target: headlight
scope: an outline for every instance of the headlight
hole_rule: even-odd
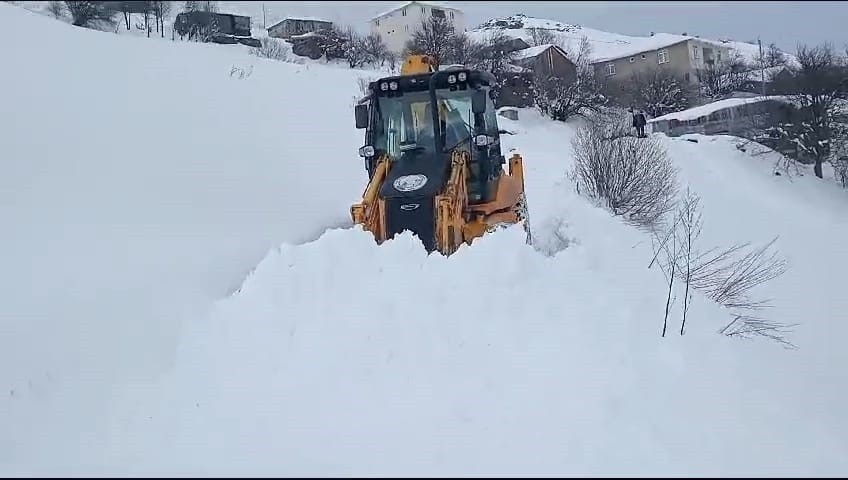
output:
[[[388,89],[388,84],[384,82],[380,84],[380,87],[381,91],[387,91]]]
[[[475,144],[478,146],[485,146],[489,145],[492,141],[491,137],[487,136],[489,135],[482,134],[475,137],[474,138]]]
[[[457,80],[455,75],[450,75],[447,80],[449,84],[453,84],[456,83],[456,79]]]
[[[364,157],[369,157],[374,155],[375,151],[374,147],[369,145],[368,146],[364,146],[359,149],[359,156]]]
[[[392,81],[389,85],[390,90],[394,91],[397,90],[398,86],[397,82],[396,81]]]
[[[461,82],[465,82],[467,78],[467,76],[466,72],[460,72],[458,75],[458,80]]]

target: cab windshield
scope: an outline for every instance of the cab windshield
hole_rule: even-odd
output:
[[[374,134],[374,147],[387,153],[392,160],[398,160],[404,152],[411,151],[436,152],[436,130],[432,124],[432,112],[429,91],[407,93],[399,97],[380,97]],[[449,151],[460,145],[470,143],[472,132],[471,90],[450,92],[446,91],[437,91],[440,117],[440,131],[444,137],[445,151]]]

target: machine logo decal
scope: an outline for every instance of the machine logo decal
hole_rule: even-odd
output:
[[[405,204],[400,206],[401,210],[407,211],[411,211],[415,210],[420,207],[420,204]]]
[[[427,183],[428,179],[425,175],[418,174],[408,175],[397,178],[393,183],[393,187],[398,191],[403,192],[411,192],[420,189]]]

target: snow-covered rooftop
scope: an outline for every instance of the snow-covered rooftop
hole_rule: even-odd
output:
[[[651,36],[630,36],[593,29],[588,27],[551,20],[531,17],[521,14],[506,17],[490,19],[468,33],[469,37],[482,42],[492,31],[499,31],[512,38],[520,38],[532,45],[531,29],[547,30],[553,35],[557,44],[570,52],[578,51],[582,38],[586,37],[591,48],[590,56],[593,62],[598,62],[625,57],[670,46],[686,40],[691,40],[723,47],[736,51],[748,62],[752,63],[759,53],[758,45],[730,40],[718,40],[702,38],[698,36],[663,33],[657,33]],[[791,61],[793,56],[786,54],[787,59]]]
[[[321,22],[332,23],[328,20],[324,19],[315,17],[305,16],[289,16],[283,19],[284,20],[309,21]]]
[[[552,47],[558,47],[553,44],[545,44],[517,51],[514,58],[517,60],[523,60],[523,59],[535,57]]]
[[[315,17],[303,16],[288,16],[283,18],[267,28],[269,30],[277,26],[286,21],[292,20],[295,21],[309,21],[318,22],[333,23],[328,20]]]
[[[664,48],[695,38],[679,35],[659,33],[652,36],[643,38],[633,37],[632,43],[615,50],[606,55],[593,58],[594,61],[599,62],[618,59]]]
[[[370,20],[374,20],[380,18],[396,11],[414,4],[433,7],[448,10],[459,11],[459,9],[452,7],[441,2],[427,1],[419,1],[415,0],[401,3],[390,9],[384,11],[372,17]]]
[[[682,111],[668,114],[648,120],[651,123],[667,120],[672,120],[685,121],[694,120],[700,117],[705,116],[724,109],[742,105],[758,103],[764,101],[778,101],[786,103],[791,103],[787,97],[783,96],[757,96],[759,97],[741,98],[733,98],[721,100]]]

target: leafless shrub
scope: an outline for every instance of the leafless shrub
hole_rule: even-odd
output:
[[[281,61],[289,61],[289,54],[288,49],[284,41],[276,38],[265,37],[260,40],[262,45],[258,48],[251,49],[251,54],[261,58],[266,58]]]
[[[575,160],[575,166],[571,176],[577,181],[578,188],[584,195],[604,202],[614,215],[621,216],[628,221],[641,227],[652,229],[660,225],[666,213],[673,209],[676,195],[676,171],[665,152],[656,140],[649,138],[638,138],[623,135],[618,124],[609,124],[602,122],[590,122],[578,129],[572,143]]]
[[[105,24],[110,25],[114,24],[114,19],[119,12],[110,3],[97,1],[65,1],[65,5],[72,18],[72,25],[90,28]]]
[[[724,250],[712,249],[694,258],[691,281],[693,288],[704,292],[709,298],[726,307],[750,310],[762,309],[769,306],[769,301],[752,299],[749,295],[752,289],[785,273],[786,263],[772,247],[777,240],[776,238],[761,248],[750,249],[750,243],[738,244]]]
[[[47,11],[56,18],[59,19],[64,17],[65,10],[65,6],[63,2],[55,0],[50,0],[47,5]]]
[[[831,164],[833,167],[837,177],[840,181],[843,187],[848,189],[848,156],[842,156],[831,161]]]
[[[713,248],[701,253],[697,245],[703,226],[703,217],[700,206],[700,197],[687,190],[678,210],[673,223],[662,240],[654,233],[654,255],[648,267],[658,264],[669,282],[666,303],[666,311],[663,323],[663,337],[666,331],[674,278],[685,284],[683,311],[680,334],[684,334],[693,291],[697,291],[709,299],[730,310],[734,320],[720,332],[732,336],[749,336],[757,333],[785,344],[789,344],[781,335],[786,325],[758,318],[742,312],[761,310],[770,306],[769,300],[754,298],[751,293],[753,289],[783,274],[786,269],[786,263],[776,252],[771,250],[776,238],[761,248],[748,249],[749,244],[737,244],[725,249]],[[657,261],[664,252],[664,261]]]
[[[798,347],[787,340],[786,335],[792,331],[790,329],[797,325],[786,325],[774,322],[750,315],[735,315],[734,320],[717,332],[728,337],[751,339],[757,337],[761,337],[769,339],[781,344],[788,348],[795,349]]]
[[[237,78],[241,80],[248,78],[252,75],[253,71],[253,65],[251,65],[247,68],[245,68],[233,65],[231,68],[230,75],[231,78]]]

